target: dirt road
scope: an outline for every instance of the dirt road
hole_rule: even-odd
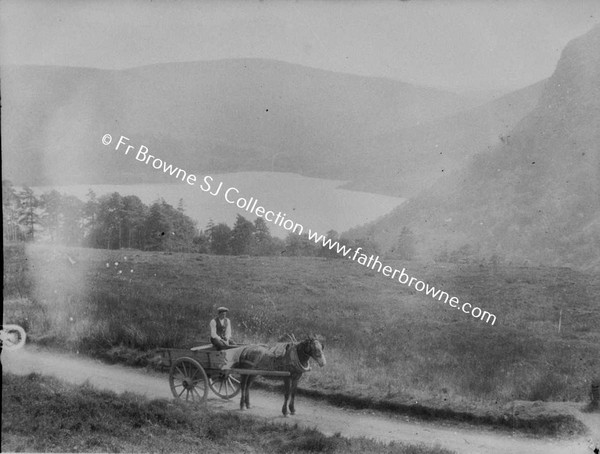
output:
[[[347,437],[363,436],[386,442],[398,441],[416,444],[436,445],[465,454],[519,453],[528,454],[562,454],[593,453],[593,440],[599,441],[600,429],[600,414],[587,415],[585,422],[593,431],[589,436],[568,440],[558,440],[538,439],[500,434],[480,429],[467,430],[455,428],[446,428],[438,424],[406,421],[402,416],[394,417],[370,411],[359,411],[343,409],[302,397],[296,400],[297,415],[289,418],[283,418],[280,412],[282,396],[253,389],[252,396],[253,407],[248,413],[274,422],[285,423],[296,423],[308,427],[316,427],[322,432],[329,435],[338,432]],[[171,398],[167,375],[154,372],[147,372],[118,365],[109,365],[89,358],[44,351],[29,347],[15,351],[2,353],[2,370],[22,375],[34,372],[53,376],[75,384],[80,384],[86,381],[99,388],[119,392],[130,391],[152,398]],[[233,411],[238,411],[239,400],[224,401],[209,393],[209,404],[211,408]]]

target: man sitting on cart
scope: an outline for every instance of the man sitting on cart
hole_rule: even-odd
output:
[[[232,332],[231,327],[231,323],[227,316],[229,310],[225,307],[219,307],[217,311],[219,315],[210,321],[211,343],[219,350],[231,348],[236,344],[231,338]]]

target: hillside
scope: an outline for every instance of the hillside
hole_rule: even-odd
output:
[[[468,103],[457,95],[433,89],[417,87],[397,81],[336,73],[280,62],[255,59],[161,64],[116,71],[85,68],[28,66],[2,68],[3,100],[3,141],[4,173],[16,183],[50,184],[58,180],[62,183],[133,183],[151,180],[158,175],[143,175],[133,162],[125,163],[108,158],[99,140],[104,133],[123,134],[198,173],[246,170],[278,170],[339,179],[344,145],[378,132],[432,120],[468,107]],[[352,162],[349,172],[355,171],[360,162]],[[65,169],[64,161],[72,164]]]
[[[302,387],[332,395],[338,394],[391,407],[396,404],[417,413],[436,414],[413,406],[416,402],[429,408],[482,409],[503,413],[512,400],[587,401],[590,380],[600,364],[600,316],[594,296],[600,289],[600,276],[562,268],[433,264],[390,260],[385,263],[400,270],[405,266],[410,274],[497,316],[497,323],[492,326],[349,260],[330,260],[306,257],[245,257],[53,247],[34,244],[4,247],[4,319],[23,326],[32,342],[145,366],[156,348],[193,346],[205,343],[209,336],[208,323],[218,306],[226,305],[231,311],[235,341],[245,343],[273,342],[291,331],[299,338],[311,332],[325,336],[327,366],[303,380]],[[561,313],[563,318],[560,332],[556,327]]]
[[[501,143],[510,139],[509,134],[518,122],[536,106],[545,83],[542,81],[535,84],[505,95],[494,101],[416,126],[407,127],[356,142],[348,148],[347,153],[354,153],[358,155],[366,150],[369,158],[363,170],[368,177],[351,182],[345,187],[352,189],[384,193],[404,197],[415,195],[419,191],[430,187],[441,177],[463,169],[470,159],[482,150],[488,150]]]
[[[108,132],[115,136],[123,134],[191,172],[202,173],[262,170],[299,173],[306,176],[351,180],[356,188],[398,196],[428,187],[440,173],[439,168],[457,168],[480,147],[490,146],[499,141],[499,136],[532,108],[540,90],[533,86],[516,95],[474,109],[472,100],[447,92],[386,79],[336,73],[280,62],[255,59],[161,64],[117,71],[86,68],[28,66],[2,68],[3,176],[18,184],[41,185],[62,184],[120,184],[172,182],[158,172],[142,172],[135,160],[122,160],[117,154],[109,155],[99,139]]]
[[[537,106],[514,127],[506,141],[489,152],[482,150],[461,174],[450,175],[376,223],[351,232],[351,236],[370,235],[386,249],[393,248],[403,227],[408,226],[416,235],[418,253],[424,258],[431,258],[445,251],[452,251],[464,246],[475,255],[490,257],[493,253],[501,259],[585,267],[600,267],[600,147],[600,53],[600,27],[596,27],[585,35],[570,42],[564,50],[553,75],[546,83]]]

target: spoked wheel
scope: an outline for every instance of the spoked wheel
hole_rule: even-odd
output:
[[[209,386],[207,376],[202,366],[194,359],[187,357],[181,357],[173,362],[170,371],[169,381],[172,393],[175,398],[198,403],[204,403],[207,398]]]
[[[230,399],[236,396],[241,390],[241,376],[238,374],[234,374],[224,371],[223,372],[211,374],[209,381],[209,386],[216,395],[224,399]]]

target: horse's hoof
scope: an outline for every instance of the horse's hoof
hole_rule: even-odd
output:
[[[290,415],[293,416],[295,415],[295,412],[291,412]]]
[[[286,418],[288,417],[288,414],[286,414],[282,415]]]

